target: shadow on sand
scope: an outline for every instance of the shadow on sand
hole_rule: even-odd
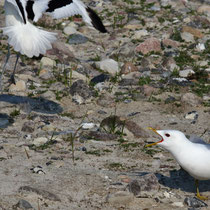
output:
[[[22,110],[29,113],[32,111],[38,112],[46,114],[54,114],[61,113],[63,110],[61,106],[57,103],[43,98],[41,97],[32,98],[25,96],[19,96],[6,94],[2,94],[1,96],[0,94],[0,103],[3,102],[11,103],[12,104],[16,104],[20,105],[21,109],[24,109]]]
[[[182,169],[178,169],[180,170],[171,170],[170,172],[170,176],[165,176],[159,173],[155,173],[155,175],[157,178],[159,183],[164,186],[173,189],[179,189],[185,192],[196,193],[195,184],[194,178],[190,176],[187,172]],[[205,180],[207,181],[199,181],[199,188],[200,192],[205,192],[210,191],[210,180]],[[129,176],[134,178],[134,179],[142,177],[148,174],[150,174],[150,172],[132,171],[133,172],[129,173]]]

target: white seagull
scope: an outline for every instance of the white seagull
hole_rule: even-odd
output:
[[[14,70],[11,78],[14,83],[14,75],[19,56],[19,52],[20,53],[29,57],[38,56],[41,54],[45,54],[47,50],[52,48],[52,44],[56,39],[56,33],[49,32],[41,29],[31,23],[36,22],[42,17],[43,13],[47,13],[56,19],[61,18],[77,15],[81,15],[85,23],[95,28],[101,32],[106,33],[107,31],[103,24],[101,20],[95,12],[79,0],[5,0],[4,8],[5,12],[6,27],[3,28],[3,34],[8,36],[8,52],[5,64],[2,71],[2,76],[5,70],[8,61],[10,56],[9,45],[13,46],[14,50],[18,52]],[[2,81],[0,76],[0,82]]]
[[[210,179],[210,144],[205,143],[205,142],[200,140],[192,141],[188,140],[182,132],[175,130],[158,130],[151,128],[149,128],[159,135],[162,139],[159,141],[145,146],[147,147],[155,145],[158,145],[164,148],[170,152],[182,168],[188,172],[191,176],[195,178],[196,189],[197,193],[197,197],[203,200],[208,199],[205,197],[200,195],[198,185],[198,180],[206,180]]]

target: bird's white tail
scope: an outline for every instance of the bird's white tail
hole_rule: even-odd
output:
[[[55,41],[56,39],[56,33],[48,32],[40,29],[33,25],[29,22],[25,23],[27,24],[19,23],[19,24],[3,28],[3,34],[7,35],[9,37],[8,42],[11,46],[13,46],[14,50],[20,53],[29,57],[38,56],[41,54],[45,54],[47,50],[52,48],[52,47],[51,43]]]

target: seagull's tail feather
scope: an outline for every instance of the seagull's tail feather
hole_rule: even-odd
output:
[[[48,32],[40,29],[33,25],[29,22],[25,23],[27,24],[20,24],[3,28],[3,33],[9,37],[8,39],[8,43],[13,47],[15,51],[20,52],[20,53],[29,57],[37,56],[37,57],[41,54],[45,54],[47,50],[52,48],[52,47],[51,43],[55,41],[56,39],[56,33]]]

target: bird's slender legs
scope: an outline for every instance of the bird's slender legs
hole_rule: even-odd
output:
[[[6,66],[9,60],[10,56],[10,47],[8,43],[8,53],[7,54],[5,63],[3,67],[2,72],[0,76],[0,91],[2,91],[2,78],[6,68]]]
[[[20,55],[21,54],[17,53],[16,61],[15,64],[14,69],[9,81],[14,84],[16,84],[14,76],[15,76],[16,67],[17,67],[18,60],[20,56]]]
[[[208,197],[202,196],[200,195],[199,188],[199,182],[196,178],[195,181],[196,190],[197,196],[196,194],[197,198],[199,198],[201,200],[208,200]]]

